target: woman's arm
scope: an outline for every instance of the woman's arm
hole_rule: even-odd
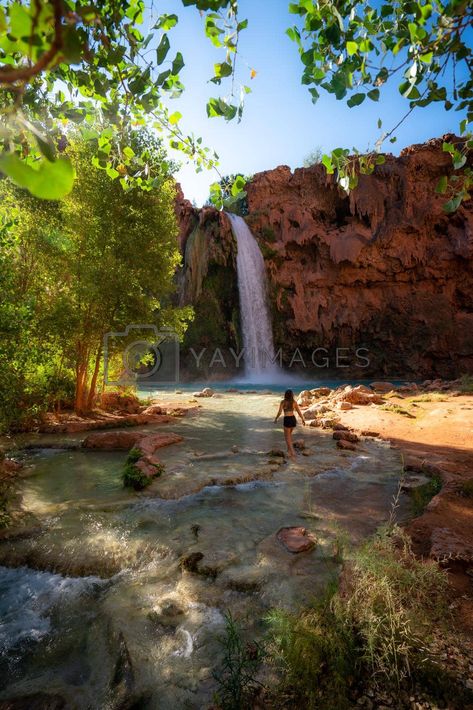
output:
[[[275,422],[277,421],[282,412],[283,406],[283,402],[281,402],[279,408],[279,409],[274,421]]]
[[[302,413],[300,408],[296,401],[294,399],[294,404],[296,411],[300,417],[304,426],[306,423],[303,413]]]

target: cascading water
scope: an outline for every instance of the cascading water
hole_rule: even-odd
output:
[[[270,314],[267,298],[266,279],[264,259],[257,243],[246,223],[241,217],[233,214],[227,213],[231,223],[233,233],[237,242],[237,271],[244,352],[245,370],[245,376],[249,381],[257,383],[273,383],[279,379],[282,373],[280,369],[275,362],[275,352]]]

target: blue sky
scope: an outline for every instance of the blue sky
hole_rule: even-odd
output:
[[[253,92],[248,95],[242,122],[226,122],[220,118],[207,118],[206,103],[210,96],[223,95],[231,90],[228,81],[219,87],[207,82],[213,74],[213,64],[224,59],[223,53],[211,45],[204,35],[203,21],[195,7],[184,8],[179,0],[163,0],[159,5],[159,12],[175,12],[179,17],[179,23],[170,33],[172,57],[178,49],[183,52],[186,65],[182,72],[182,80],[186,87],[183,97],[169,101],[169,107],[183,113],[182,128],[202,137],[205,144],[215,149],[221,159],[219,169],[222,174],[238,173],[251,174],[285,164],[292,168],[301,167],[306,156],[318,146],[327,151],[337,147],[356,147],[362,151],[373,146],[380,133],[376,123],[380,117],[385,130],[392,128],[408,109],[408,102],[399,95],[396,83],[384,87],[379,103],[366,100],[361,106],[350,109],[346,105],[346,100],[340,101],[322,91],[320,100],[314,105],[307,90],[300,82],[302,67],[296,46],[285,34],[285,29],[295,23],[295,16],[288,13],[288,0],[240,0],[240,19],[248,18],[248,28],[240,34],[237,74],[237,82],[249,85]],[[386,150],[397,153],[405,146],[458,130],[461,115],[454,111],[447,112],[438,104],[415,110],[397,132],[397,144],[384,146]],[[210,184],[219,178],[213,170],[197,174],[192,165],[182,167],[177,176],[187,198],[201,205],[207,198]],[[258,73],[254,79],[250,79],[251,68]]]

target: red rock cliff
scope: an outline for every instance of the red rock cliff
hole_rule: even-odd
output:
[[[333,353],[337,347],[368,349],[370,362],[365,374],[433,375],[450,376],[473,371],[473,212],[471,200],[451,216],[443,211],[446,196],[435,194],[435,186],[439,177],[452,169],[450,156],[442,152],[440,139],[405,149],[398,158],[391,156],[369,176],[362,176],[358,187],[347,197],[320,165],[292,172],[285,166],[255,175],[248,187],[249,224],[260,244],[268,267],[276,342],[286,350],[298,346],[308,357],[312,348],[322,347]]]

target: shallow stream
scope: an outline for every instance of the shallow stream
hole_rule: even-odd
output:
[[[167,472],[148,489],[138,494],[123,490],[120,477],[126,453],[40,448],[27,453],[28,475],[20,482],[24,506],[37,521],[28,534],[0,544],[0,699],[46,692],[64,699],[67,708],[88,709],[131,707],[170,710],[210,707],[215,687],[213,672],[219,663],[225,611],[229,611],[256,635],[261,632],[261,618],[273,606],[294,609],[310,602],[340,570],[333,552],[343,536],[356,545],[389,517],[401,469],[400,455],[385,442],[364,440],[356,453],[338,451],[329,432],[298,426],[295,437],[306,444],[294,463],[284,463],[270,450],[285,448],[281,424],[272,423],[279,400],[278,394],[222,394],[202,401],[200,412],[159,428],[184,435],[184,441],[159,452]],[[286,551],[274,536],[282,526],[304,526],[318,538],[315,550],[294,555]],[[198,574],[183,569],[179,560],[195,551],[203,554]],[[172,395],[172,401],[189,401],[189,394]],[[63,434],[64,446],[80,437]],[[42,436],[37,447],[51,442],[53,437]]]

